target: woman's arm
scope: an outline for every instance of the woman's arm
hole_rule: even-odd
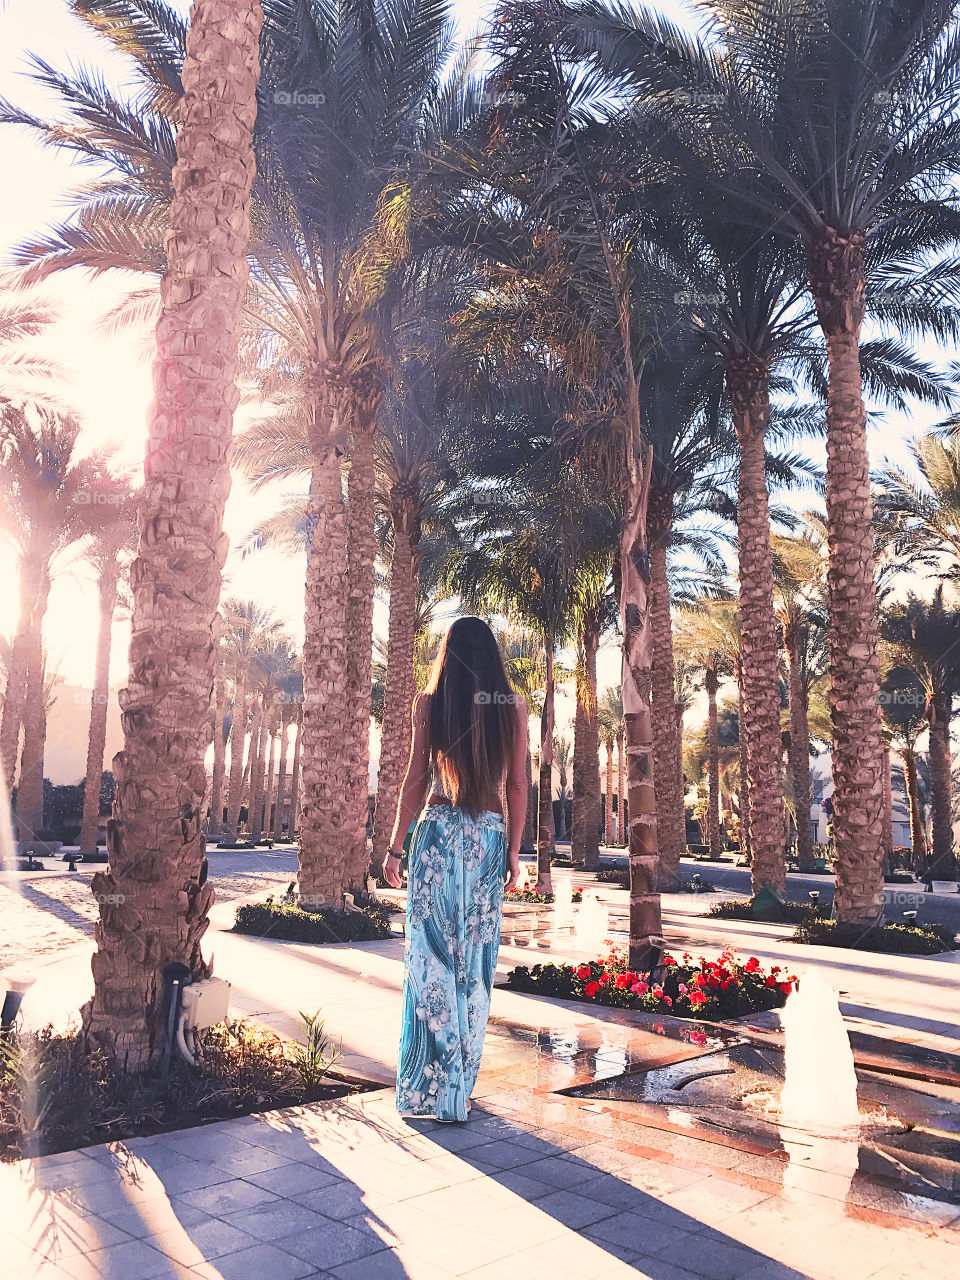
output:
[[[507,847],[507,874],[505,886],[507,893],[517,885],[519,877],[519,851],[525,823],[528,800],[527,753],[529,738],[527,705],[521,696],[514,694],[517,719],[517,729],[507,773],[506,786],[508,842]]]
[[[429,776],[429,697],[421,694],[415,698],[412,711],[412,725],[411,748],[407,769],[402,783],[390,845],[390,849],[399,849],[412,821],[422,808]],[[394,887],[401,887],[399,861],[388,854],[383,863],[383,878]]]

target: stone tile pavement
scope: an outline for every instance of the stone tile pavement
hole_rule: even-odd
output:
[[[466,1126],[401,1121],[388,1091],[380,1091],[343,1101],[277,1112],[0,1167],[4,1271],[9,1280],[150,1280],[155,1277],[249,1280],[334,1277],[338,1280],[576,1280],[687,1280],[688,1276],[711,1280],[891,1280],[894,1276],[943,1279],[960,1269],[959,1208],[906,1216],[810,1190],[787,1190],[747,1152],[716,1164],[707,1143],[639,1145],[606,1109],[586,1112],[570,1098],[531,1098],[531,1106],[503,1114],[481,1098]]]

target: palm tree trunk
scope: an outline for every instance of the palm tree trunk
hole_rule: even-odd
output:
[[[416,560],[413,537],[419,532],[415,524],[415,509],[396,485],[391,504],[394,533],[394,547],[391,567],[390,600],[386,682],[372,859],[378,869],[388,849],[401,784],[410,750],[412,705],[414,692],[414,673],[413,669],[416,620]]]
[[[344,850],[345,876],[352,888],[365,889],[370,862],[367,840],[370,782],[370,696],[371,692],[376,546],[375,523],[376,515],[374,449],[374,428],[380,401],[379,384],[365,381],[362,388],[355,382],[352,394],[353,426],[353,446],[348,485],[348,581],[346,607],[347,636],[351,639],[347,649],[347,677],[350,694],[348,710],[352,712],[345,752],[352,762],[345,799],[349,826]]]
[[[236,684],[230,740],[230,771],[226,819],[220,837],[228,843],[235,843],[238,837],[242,790],[244,751],[247,728],[246,688],[241,675]]]
[[[226,681],[222,661],[218,667],[214,690],[213,769],[211,784],[210,817],[208,832],[208,839],[219,839],[223,824],[223,793],[225,777],[225,752],[224,729],[226,694]]]
[[[49,576],[44,572],[36,602],[36,610],[31,619],[26,638],[26,676],[22,715],[23,727],[23,741],[16,807],[18,834],[20,840],[31,840],[43,827],[44,806],[43,783],[45,746],[44,677],[42,626],[48,602],[50,586]]]
[[[911,846],[911,863],[915,870],[921,867],[927,856],[927,846],[920,804],[917,759],[915,748],[904,748],[900,755],[903,761],[908,802]]]
[[[657,808],[657,831],[661,891],[673,890],[679,883],[680,860],[686,846],[683,781],[676,710],[674,658],[669,586],[666,569],[667,550],[673,523],[673,500],[670,494],[656,493],[651,496],[648,520],[650,532],[650,626],[652,656],[651,683],[654,783]]]
[[[81,856],[93,855],[96,850],[100,811],[101,784],[104,758],[109,692],[109,672],[113,618],[116,605],[119,565],[114,561],[102,574],[98,583],[99,617],[94,683],[92,694],[80,843]]]
[[[952,809],[952,766],[949,734],[950,716],[950,695],[937,689],[928,702],[930,779],[933,838],[932,843],[934,873],[937,879],[950,879],[955,877],[956,871],[953,852]]]
[[[100,904],[93,969],[95,994],[83,1011],[87,1036],[107,1049],[120,1069],[138,1071],[153,1065],[161,1050],[162,969],[171,962],[184,963],[195,977],[208,973],[200,948],[214,894],[208,880],[202,819],[206,788],[205,756],[210,734],[209,710],[217,660],[216,620],[227,541],[223,533],[223,510],[230,484],[229,451],[236,402],[237,326],[247,276],[248,198],[255,167],[251,141],[255,117],[261,11],[257,0],[195,0],[184,68],[179,130],[154,371],[155,398],[149,427],[138,554],[130,573],[134,600],[128,688],[120,695],[125,745],[113,764],[116,783],[114,815],[108,827],[109,871],[96,874],[91,887]]]
[[[750,812],[748,778],[748,727],[744,710],[741,662],[738,659],[736,670],[738,689],[738,743],[740,776],[739,783],[741,840],[742,851],[748,865],[752,862],[751,818]]]
[[[774,600],[774,586],[764,442],[769,420],[769,370],[766,363],[749,353],[727,362],[727,382],[740,449],[738,505],[739,593],[744,714],[750,728],[747,743],[747,767],[752,839],[751,883],[754,894],[765,887],[783,898],[785,891],[784,828],[785,821],[781,771],[782,756],[779,690],[779,648]]]
[[[554,662],[553,641],[551,637],[546,644],[546,676],[543,709],[541,715],[541,737],[537,845],[537,892],[545,894],[552,892],[551,866],[554,849],[554,829],[552,799],[553,743],[554,719]]]
[[[605,742],[606,762],[604,803],[604,845],[611,848],[614,843],[614,825],[612,797],[613,777],[613,747],[612,740],[608,737]]]
[[[865,295],[864,240],[859,233],[846,237],[829,228],[808,250],[810,284],[826,344],[829,367],[826,500],[829,553],[829,653],[833,733],[832,756],[834,833],[837,852],[836,912],[841,922],[865,924],[877,920],[882,886],[882,748],[877,696],[879,688],[872,506],[859,347]]]
[[[7,796],[13,789],[17,763],[17,751],[22,723],[27,674],[27,664],[31,620],[36,611],[40,587],[40,574],[37,568],[21,560],[19,571],[20,612],[17,629],[11,650],[4,693],[2,716],[0,720],[0,762],[2,766]]]
[[[883,833],[884,863],[885,869],[891,872],[894,870],[893,855],[894,844],[893,839],[893,802],[891,750],[888,743],[884,741],[883,750]]]
[[[797,834],[798,870],[809,871],[814,869],[813,843],[811,833],[811,801],[809,755],[810,740],[806,691],[804,687],[800,661],[799,638],[793,626],[784,625],[784,643],[788,668],[790,735],[789,755],[794,794]]]
[[[582,627],[580,639],[581,663],[577,691],[577,709],[574,745],[571,850],[574,861],[582,862],[586,870],[596,870],[599,866],[599,827],[600,823],[599,746],[596,663],[599,644],[599,628],[590,618]]]
[[[287,820],[288,826],[288,835],[291,840],[295,838],[300,828],[300,806],[302,743],[302,704],[296,724],[293,762],[291,770],[290,797]]]
[[[281,713],[279,732],[279,759],[275,809],[271,829],[271,838],[275,841],[282,839],[286,789],[287,739],[288,719],[284,709]]]
[[[721,854],[719,763],[719,736],[717,698],[719,682],[715,667],[709,666],[705,673],[705,687],[708,697],[708,728],[707,741],[708,763],[708,788],[707,841],[709,845],[711,859],[718,860]]]
[[[301,900],[308,906],[341,905],[343,894],[366,886],[351,882],[350,867],[357,836],[356,817],[350,810],[356,795],[356,758],[344,748],[355,728],[357,711],[350,703],[348,644],[354,639],[347,632],[347,588],[342,570],[348,562],[348,526],[342,488],[340,461],[334,442],[344,434],[343,393],[340,383],[318,372],[316,382],[317,398],[311,432],[316,438],[308,512],[312,535],[308,552],[305,603],[305,636],[303,656],[302,795],[299,884]],[[369,705],[369,692],[364,696],[364,709]]]
[[[653,749],[650,704],[652,641],[648,620],[650,573],[646,538],[647,488],[643,476],[632,476],[627,497],[627,513],[620,540],[620,598],[623,636],[622,683],[628,779],[630,892],[629,965],[637,971],[649,971],[662,926],[659,887],[656,805],[653,782]]]
[[[244,803],[247,813],[247,829],[251,836],[254,829],[256,803],[258,796],[258,779],[261,777],[265,730],[265,713],[261,695],[254,690],[253,713],[246,778],[243,791]]]
[[[256,840],[262,839],[265,827],[268,833],[271,825],[271,810],[274,782],[277,710],[275,707],[269,714],[266,730],[268,747],[266,763],[257,810]]]
[[[526,746],[526,763],[528,790],[528,800],[525,818],[522,848],[525,852],[535,850],[536,846],[536,834],[537,810],[535,802],[536,791],[533,778],[533,758],[528,739]]]
[[[624,733],[622,729],[617,738],[617,771],[618,775],[617,788],[618,811],[617,815],[618,835],[618,840],[621,845],[626,846],[628,842],[628,837],[626,803],[624,781],[625,783],[625,752]]]

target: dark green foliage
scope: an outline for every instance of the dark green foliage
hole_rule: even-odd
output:
[[[708,913],[711,917],[728,919],[757,920],[751,899],[746,900],[728,900],[713,904]],[[816,912],[812,905],[795,901],[787,901],[781,905],[778,919],[783,922],[801,924],[816,917]]]
[[[942,925],[909,925],[892,923],[865,929],[855,924],[841,924],[833,920],[811,919],[799,926],[792,938],[796,942],[894,954],[930,955],[956,949],[956,939],[952,930]]]
[[[242,933],[279,940],[312,943],[337,943],[370,941],[392,936],[388,914],[378,908],[368,907],[346,912],[331,908],[307,911],[295,904],[269,900],[265,902],[242,904],[236,908],[235,931]]]

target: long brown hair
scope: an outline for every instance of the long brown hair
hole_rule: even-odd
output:
[[[489,626],[480,617],[468,616],[456,620],[449,629],[438,652],[425,693],[429,695],[430,750],[450,802],[474,814],[482,809],[489,797],[496,794],[503,779],[518,732],[517,702],[519,697],[510,685],[497,642]]]

